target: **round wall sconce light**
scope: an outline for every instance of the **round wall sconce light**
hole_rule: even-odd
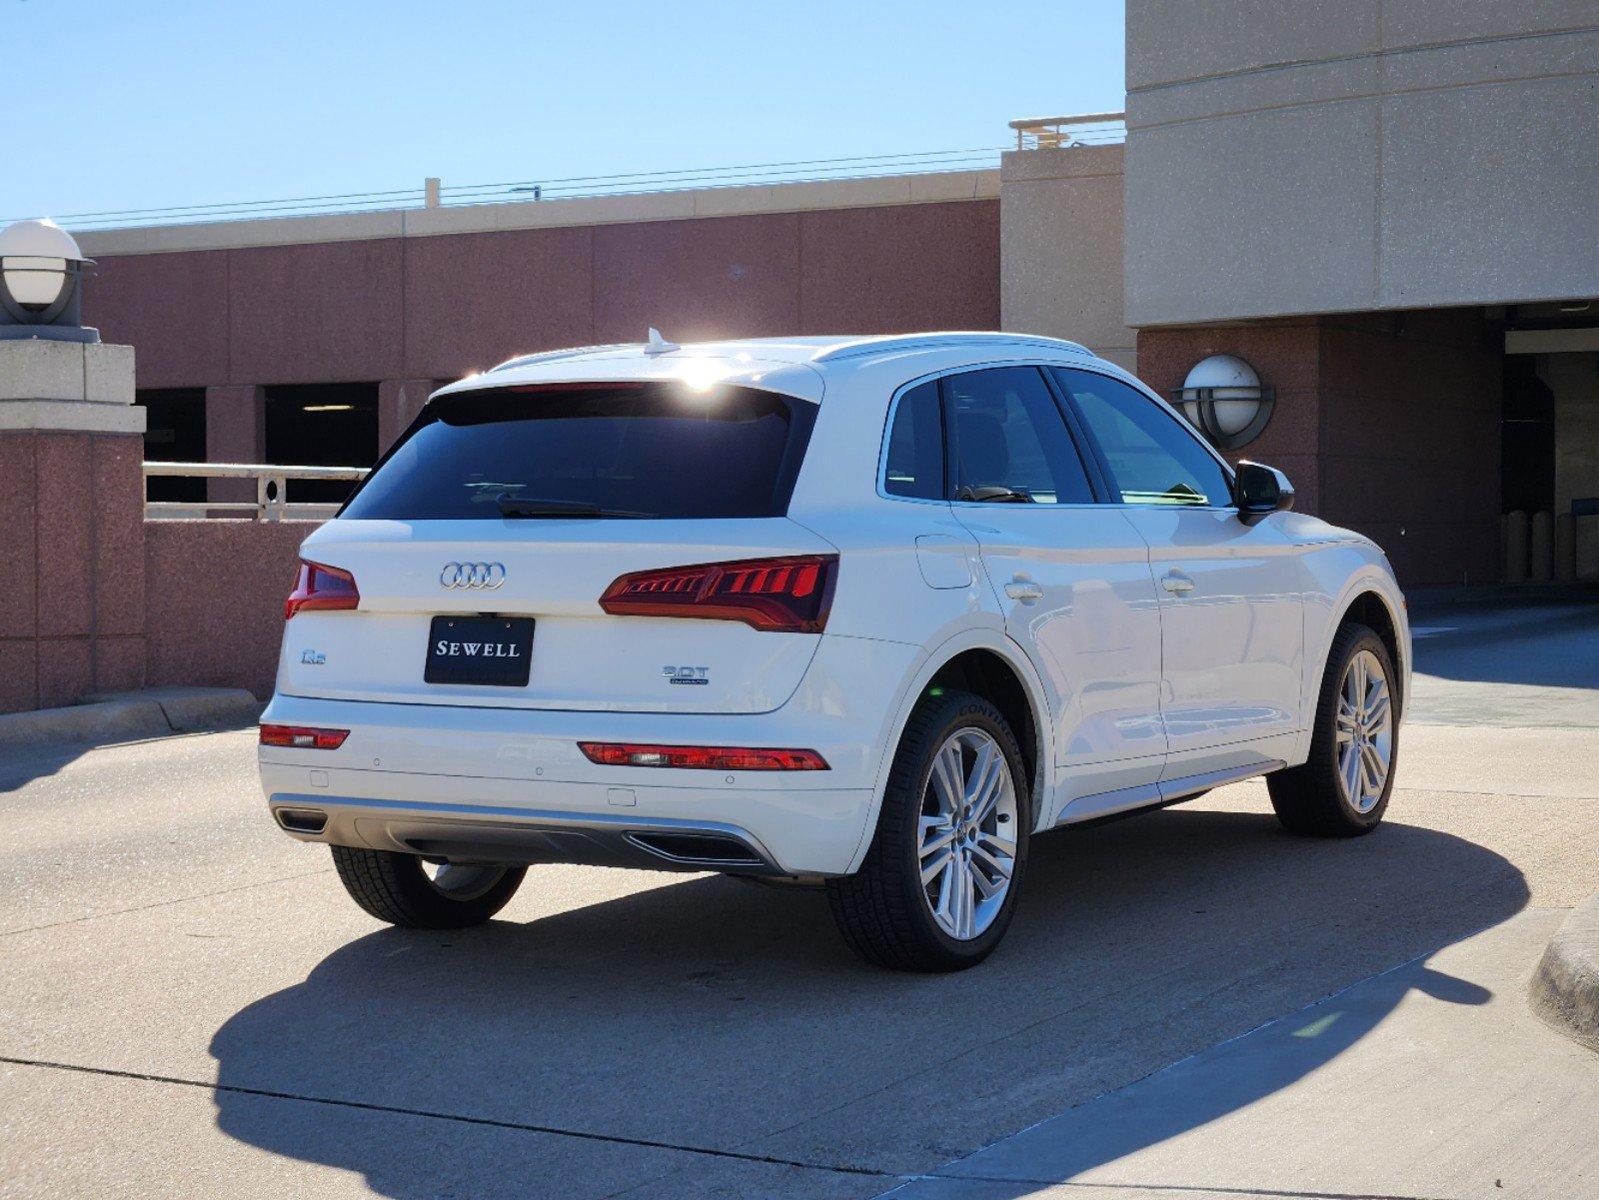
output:
[[[1243,358],[1219,353],[1202,360],[1190,370],[1182,387],[1170,394],[1171,400],[1206,438],[1219,449],[1236,449],[1254,440],[1269,422],[1274,406],[1274,388],[1262,385],[1256,371]]]
[[[99,342],[98,330],[81,326],[82,278],[93,262],[84,257],[74,238],[51,220],[21,220],[0,231],[0,340],[29,338],[86,343]]]

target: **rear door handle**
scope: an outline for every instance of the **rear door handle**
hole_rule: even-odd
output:
[[[1005,585],[1005,593],[1010,598],[1028,604],[1035,602],[1043,597],[1044,591],[1041,585],[1031,581],[1018,579]]]
[[[1169,593],[1176,595],[1184,595],[1193,591],[1195,586],[1194,582],[1191,578],[1179,571],[1173,570],[1162,577],[1161,586]]]

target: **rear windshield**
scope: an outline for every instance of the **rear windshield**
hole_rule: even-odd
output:
[[[560,516],[564,514],[650,518],[772,517],[784,515],[816,411],[811,403],[752,389],[721,387],[701,395],[676,384],[620,383],[474,391],[436,398],[354,494],[340,515],[347,518],[413,520]]]

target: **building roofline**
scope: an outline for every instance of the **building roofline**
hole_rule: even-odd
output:
[[[211,250],[615,224],[998,199],[1000,171],[987,169],[743,186],[730,186],[593,197],[391,210],[387,211],[105,229],[76,234],[87,255],[102,256]]]

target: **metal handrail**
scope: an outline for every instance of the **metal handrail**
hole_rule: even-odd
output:
[[[256,484],[256,499],[252,501],[154,501],[145,499],[146,519],[203,517],[214,511],[251,513],[257,521],[277,522],[286,519],[325,519],[334,515],[341,506],[335,503],[289,503],[286,498],[287,482],[291,480],[343,480],[358,482],[367,475],[369,468],[328,466],[288,466],[268,464],[245,464],[148,461],[142,463],[144,478],[165,477],[252,479]]]
[[[1069,146],[1109,144],[1123,142],[1126,138],[1125,112],[1118,111],[1064,116],[1017,119],[1008,123],[1016,132],[1016,150],[1064,148]]]
[[[337,194],[191,204],[156,208],[85,211],[60,215],[55,219],[66,228],[85,231],[308,216],[391,212],[411,209],[590,198],[746,186],[755,186],[996,169],[1002,147],[985,146],[821,159],[736,164],[710,168],[684,168],[616,174],[550,177],[476,184],[446,185],[431,177],[420,187]]]

